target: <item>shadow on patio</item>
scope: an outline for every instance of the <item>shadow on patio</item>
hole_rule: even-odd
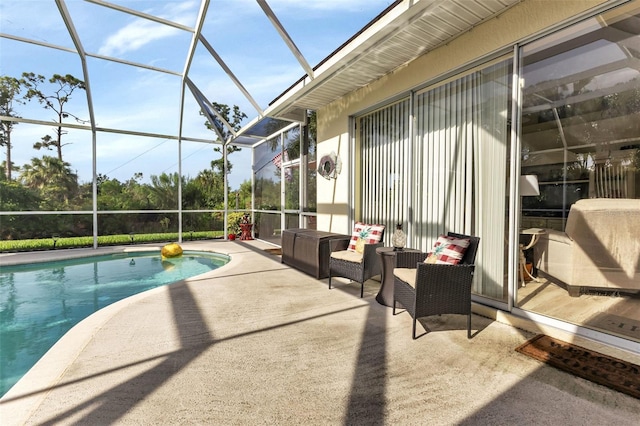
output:
[[[99,320],[92,335],[78,335],[75,328],[62,341],[78,347],[77,356],[65,359],[46,356],[17,390],[8,394],[1,404],[3,424],[25,424],[199,423],[206,424],[436,424],[565,423],[631,424],[640,413],[640,401],[563,373],[515,352],[514,348],[534,335],[477,315],[473,316],[474,339],[467,340],[465,316],[442,316],[425,320],[432,332],[415,341],[411,337],[410,315],[391,315],[391,309],[378,304],[374,299],[378,283],[369,280],[362,300],[355,285],[328,291],[326,280],[319,281],[280,264],[277,256],[264,254],[262,244],[206,243],[196,246],[229,253],[233,261],[217,271],[155,291],[121,304]],[[38,369],[56,368],[61,372],[54,383],[38,383]]]

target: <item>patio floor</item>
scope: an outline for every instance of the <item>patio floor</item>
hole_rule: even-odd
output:
[[[222,268],[176,284],[158,288],[111,305],[71,329],[0,402],[1,424],[215,424],[236,425],[259,424],[422,424],[439,425],[462,424],[598,424],[635,425],[640,414],[639,400],[551,368],[513,350],[538,332],[535,325],[514,321],[521,329],[477,314],[472,318],[473,339],[466,339],[466,317],[445,315],[424,321],[433,331],[414,341],[411,337],[411,318],[406,312],[393,317],[392,310],[374,301],[380,283],[372,280],[366,283],[364,300],[359,298],[359,285],[340,284],[329,292],[326,280],[317,280],[280,263],[280,257],[265,250],[274,247],[260,241],[212,242],[183,242],[184,249],[210,250],[231,255],[232,261]],[[574,343],[639,364],[640,356],[580,339],[572,339]],[[54,254],[60,256],[62,252],[3,255],[3,260]],[[490,309],[479,310],[491,318]]]

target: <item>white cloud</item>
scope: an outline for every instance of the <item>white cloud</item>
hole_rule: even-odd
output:
[[[170,3],[165,6],[164,11],[159,14],[162,18],[188,26],[194,26],[199,8],[199,2],[193,1],[181,1],[176,3]]]
[[[107,38],[105,44],[101,46],[98,53],[102,55],[115,56],[128,52],[137,50],[151,42],[172,36],[178,34],[180,30],[141,19],[137,19],[136,21],[129,24]]]
[[[133,18],[134,20],[107,38],[105,43],[99,48],[99,54],[111,56],[137,50],[149,43],[183,33],[183,30],[178,29],[141,18]],[[169,21],[192,27],[195,23],[198,9],[196,2],[192,1],[165,4],[161,11],[148,10],[144,13],[151,15],[156,15]]]

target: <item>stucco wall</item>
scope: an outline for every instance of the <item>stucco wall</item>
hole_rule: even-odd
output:
[[[333,151],[339,155],[343,164],[342,170],[337,179],[328,180],[318,177],[318,229],[344,233],[349,233],[351,225],[348,220],[349,208],[353,207],[353,200],[349,200],[349,178],[351,162],[349,155],[349,117],[371,106],[410,90],[428,81],[495,51],[512,45],[544,30],[606,2],[602,0],[525,0],[501,15],[482,24],[444,46],[426,54],[407,65],[357,91],[353,92],[317,111],[318,123],[318,158]]]

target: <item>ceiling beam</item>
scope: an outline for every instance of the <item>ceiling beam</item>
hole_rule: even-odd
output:
[[[232,80],[247,99],[254,107],[260,116],[263,116],[263,110],[240,81],[235,75],[202,34],[200,34],[200,41],[214,58],[229,77]]]
[[[86,61],[86,53],[83,47],[79,36],[67,9],[64,0],[56,0],[56,4],[69,33],[76,48],[76,53],[79,57],[82,65],[85,90],[87,101],[91,127],[94,134],[96,125],[89,74]]]
[[[185,77],[185,84],[188,86],[205,115],[209,120],[213,128],[218,135],[221,141],[226,141],[220,130],[215,125],[213,118],[218,118],[233,137],[236,137],[237,133],[231,124],[222,116],[206,97],[188,77]],[[210,113],[213,113],[214,116],[212,117]]]
[[[101,0],[85,0],[85,1],[125,13],[132,15],[158,23],[189,32],[193,33],[194,29],[190,27],[174,22],[152,15],[141,12],[118,5],[114,4]]]
[[[268,18],[272,23],[280,35],[305,71],[308,76],[312,79],[314,78],[314,73],[313,69],[306,60],[292,39],[288,34],[274,13],[265,0],[256,0]]]
[[[85,52],[85,56],[89,57],[114,62],[122,64],[159,72],[178,76],[182,76],[182,73],[157,67],[147,65],[139,63],[104,55],[101,55],[89,52]],[[4,33],[0,33],[0,38],[4,38],[16,41],[53,49],[75,54],[78,54],[77,50],[70,48],[49,43],[17,36]]]

